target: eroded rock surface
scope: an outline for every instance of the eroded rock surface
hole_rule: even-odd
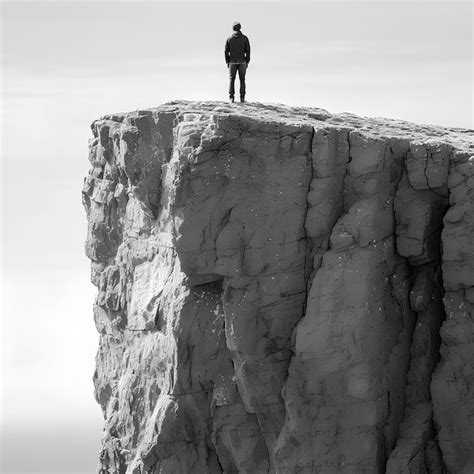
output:
[[[98,470],[102,473],[339,473],[469,473],[474,471],[474,137],[470,130],[422,126],[394,120],[361,118],[348,114],[333,115],[323,110],[268,105],[174,102],[149,110],[105,116],[93,123],[90,150],[91,169],[84,182],[83,199],[88,219],[87,254],[92,262],[91,278],[98,291],[93,313],[100,338],[94,384],[105,421]]]

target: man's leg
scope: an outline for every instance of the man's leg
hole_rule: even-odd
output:
[[[239,78],[240,84],[240,98],[242,102],[245,99],[246,89],[245,77],[246,73],[246,67],[247,67],[245,63],[242,63],[238,65]]]
[[[234,84],[235,86],[235,81],[238,65],[239,64],[231,63],[229,65],[229,98],[233,100],[235,93],[235,89]]]

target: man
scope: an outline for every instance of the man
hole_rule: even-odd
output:
[[[245,102],[246,85],[245,82],[246,69],[250,60],[250,45],[248,37],[241,33],[241,26],[239,22],[234,22],[233,27],[234,33],[226,40],[225,47],[225,58],[229,71],[230,84],[229,85],[229,97],[231,102],[234,102],[234,98],[235,90],[234,85],[237,71],[239,75],[240,87],[240,101]]]

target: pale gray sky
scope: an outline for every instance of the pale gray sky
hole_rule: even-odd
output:
[[[450,126],[473,127],[472,102],[472,2],[303,1],[257,2],[108,2],[1,2],[2,139],[2,358],[2,472],[92,472],[95,465],[102,417],[92,395],[92,378],[97,337],[92,319],[92,304],[95,290],[89,282],[89,263],[82,250],[87,226],[79,192],[88,169],[87,150],[91,122],[102,114],[155,106],[172,99],[201,99],[226,100],[227,74],[222,50],[234,20],[239,19],[252,45],[252,58],[248,73],[247,100],[322,107],[332,112],[348,111],[361,115],[382,116]]]

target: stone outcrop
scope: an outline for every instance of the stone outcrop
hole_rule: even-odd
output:
[[[92,261],[91,280],[98,290],[93,313],[100,338],[94,392],[105,417],[98,471],[102,473],[380,473],[474,473],[474,134],[470,130],[423,126],[392,120],[330,114],[324,110],[253,104],[174,102],[148,110],[105,116],[91,124],[90,172],[84,181],[83,202],[88,215],[87,255]]]

